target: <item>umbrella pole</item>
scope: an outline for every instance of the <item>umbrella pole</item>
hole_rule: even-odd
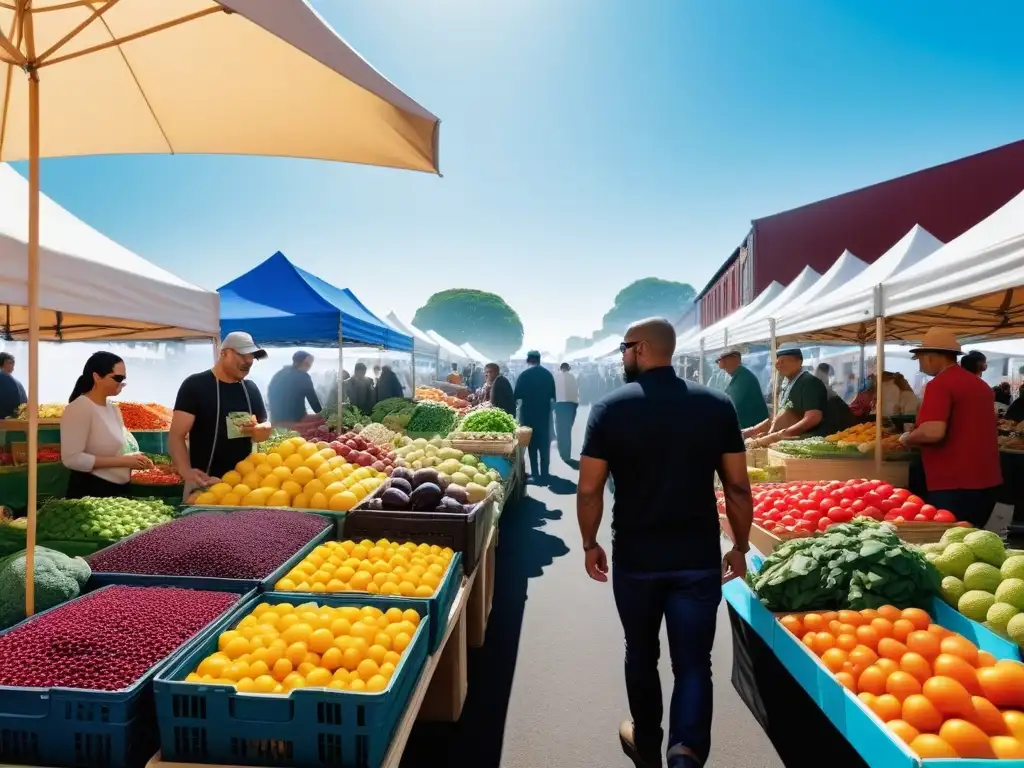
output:
[[[40,174],[39,83],[37,71],[32,70],[28,78],[29,122],[29,207],[28,236],[28,315],[29,337],[28,360],[28,517],[26,541],[26,569],[25,602],[26,616],[34,614],[34,566],[37,522],[38,464],[37,460],[39,415],[38,401],[40,324],[39,315],[39,218]],[[26,40],[30,53],[32,49],[31,14],[27,14],[25,25]]]

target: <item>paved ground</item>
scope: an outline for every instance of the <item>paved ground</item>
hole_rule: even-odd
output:
[[[622,676],[622,637],[609,584],[594,583],[585,574],[575,515],[575,471],[558,460],[553,450],[552,473],[560,479],[549,488],[529,486],[529,497],[503,518],[497,565],[495,598],[485,648],[470,652],[469,693],[461,721],[453,726],[419,725],[413,732],[402,768],[623,768],[631,765],[620,752],[616,728],[627,712]],[[714,654],[715,688],[714,746],[708,765],[714,768],[775,768],[782,765],[772,746],[731,687],[731,635],[723,605]],[[666,702],[672,679],[663,635],[662,679]],[[578,453],[587,412],[582,410],[577,423],[573,454]],[[610,502],[607,498],[603,542],[609,542]]]

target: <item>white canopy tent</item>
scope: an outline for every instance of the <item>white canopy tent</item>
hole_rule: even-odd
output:
[[[216,292],[199,288],[154,265],[89,226],[43,194],[40,200],[40,264],[39,291],[41,340],[159,340],[219,336],[219,298]],[[7,164],[0,165],[0,305],[0,328],[12,338],[28,337],[28,230],[28,182]]]
[[[905,271],[942,247],[942,243],[921,226],[915,225],[909,232],[873,263],[823,300],[819,297],[798,312],[781,316],[777,321],[776,334],[779,339],[802,340],[844,341],[856,343],[873,333],[873,328],[865,331],[865,323],[871,323],[875,314],[877,286]]]
[[[488,358],[473,347],[470,343],[467,342],[459,346],[473,363],[483,364],[488,362]]]
[[[697,329],[683,338],[677,339],[675,354],[698,352],[702,338],[705,343],[705,349],[718,349],[728,346],[728,330],[762,308],[775,299],[785,288],[776,281],[772,281],[754,300],[738,309],[705,329]]]
[[[440,358],[450,363],[457,363],[461,365],[467,364],[471,361],[464,351],[458,346],[448,340],[433,330],[427,330],[426,335],[440,346]]]
[[[617,351],[622,340],[622,334],[612,334],[586,347],[563,356],[563,359],[568,362],[586,360],[599,359]]]
[[[415,353],[435,357],[437,357],[439,350],[439,345],[428,336],[410,323],[404,321],[392,310],[386,316],[384,320],[396,330],[413,338],[413,348]]]
[[[828,269],[814,285],[779,310],[775,319],[777,327],[785,318],[797,314],[810,306],[827,302],[829,298],[855,278],[866,269],[868,265],[849,251],[845,250],[832,266]]]
[[[820,280],[821,275],[810,267],[804,267],[797,277],[771,301],[758,310],[750,314],[735,327],[729,329],[728,342],[729,346],[736,346],[767,341],[773,334],[773,321],[785,307],[796,300]],[[705,344],[705,350],[713,349]]]
[[[978,339],[1019,336],[1024,325],[1024,191],[997,211],[949,243],[883,284],[881,291],[881,314],[885,316],[885,332],[888,339],[917,340],[932,326],[948,327],[964,339]]]

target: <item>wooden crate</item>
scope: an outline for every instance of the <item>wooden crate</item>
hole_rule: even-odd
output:
[[[494,533],[492,532],[488,537],[485,551],[477,567],[467,606],[468,644],[469,648],[479,648],[484,645],[488,621],[493,600],[496,558]]]
[[[750,448],[746,450],[747,458],[747,466],[762,469],[766,468],[770,466],[767,448]]]
[[[881,480],[898,487],[907,487],[909,480],[909,461],[883,461],[879,472],[873,458],[807,458],[790,456],[768,448],[769,466],[784,466],[786,481],[824,481],[833,480],[842,481],[865,478]]]
[[[517,443],[511,434],[508,441],[475,440],[463,439],[451,439],[453,448],[478,456],[488,455],[495,456],[508,456],[514,453]]]
[[[909,522],[898,524],[891,521],[887,523],[894,527],[897,535],[905,542],[918,545],[938,542],[945,531],[957,524],[955,523]],[[754,523],[751,527],[749,542],[752,547],[767,556],[782,542],[812,534],[781,531],[777,532],[769,531]],[[730,540],[734,539],[729,521],[725,515],[719,516],[722,531]]]

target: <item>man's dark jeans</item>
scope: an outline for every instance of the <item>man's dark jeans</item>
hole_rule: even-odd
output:
[[[985,528],[997,502],[998,488],[974,489],[931,491],[927,494],[927,501],[937,508],[948,510],[960,521],[966,521],[978,529]]]
[[[528,448],[528,452],[530,463],[530,475],[534,481],[547,480],[549,475],[551,444],[549,426],[539,427],[532,425],[533,433]]]
[[[636,747],[640,755],[652,759],[660,755],[662,736],[662,694],[658,669],[660,649],[659,635],[663,617],[666,623],[671,661],[675,681],[670,708],[668,749],[680,745],[689,748],[705,762],[709,753],[713,703],[711,653],[715,635],[718,608],[722,597],[721,570],[688,570],[665,573],[628,573],[615,565],[612,572],[614,596],[625,635],[625,673],[628,701],[635,728]]]
[[[577,412],[578,404],[569,402],[555,402],[555,416],[557,444],[560,457],[567,462],[571,459],[571,438]]]

